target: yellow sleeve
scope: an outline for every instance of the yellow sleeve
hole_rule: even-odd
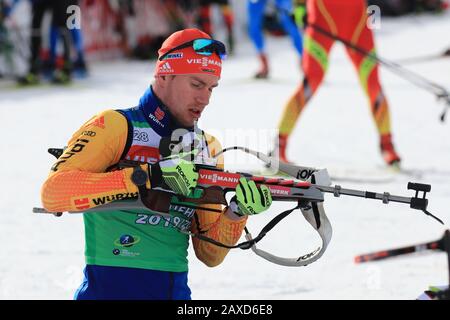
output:
[[[41,197],[44,208],[51,212],[78,211],[83,211],[101,204],[132,196],[137,196],[138,190],[131,180],[132,168],[110,172],[105,172],[107,168],[119,161],[126,144],[128,133],[128,126],[126,118],[118,112],[113,110],[107,110],[95,116],[88,121],[72,136],[64,152],[52,167],[51,171],[41,190]]]
[[[194,220],[192,224],[192,232],[197,233],[201,230],[203,235],[230,246],[235,245],[241,236],[245,226],[247,219],[233,220],[229,219],[223,212],[227,209],[222,209],[220,205],[214,205],[205,205],[205,207],[223,210],[222,213],[210,211],[197,210],[198,223]],[[228,253],[230,249],[220,247],[194,237],[192,239],[195,253],[198,259],[208,266],[213,267],[220,264]],[[213,156],[222,150],[219,142],[213,136],[207,136],[208,145]],[[219,156],[218,167],[224,169],[223,155]]]

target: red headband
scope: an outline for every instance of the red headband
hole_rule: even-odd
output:
[[[200,55],[196,53],[192,47],[187,47],[170,53],[161,61],[158,59],[155,72],[156,75],[169,75],[192,74],[210,74],[220,77],[222,62],[219,56],[214,53],[209,56]],[[174,33],[165,40],[158,52],[159,57],[160,57],[172,49],[183,44],[196,39],[200,39],[204,38],[211,39],[209,35],[197,29],[185,29]]]

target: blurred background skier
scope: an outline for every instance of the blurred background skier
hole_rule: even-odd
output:
[[[263,24],[267,0],[248,0],[247,5],[249,35],[257,51],[260,63],[260,67],[254,77],[258,79],[264,79],[269,77],[269,61],[265,46]],[[292,0],[274,0],[276,12],[281,25],[285,32],[289,35],[298,54],[300,61],[303,53],[302,37],[291,15],[292,9]]]
[[[226,31],[226,41],[229,54],[232,54],[235,46],[235,43],[233,30],[234,16],[233,11],[230,4],[228,0],[199,0],[198,17],[198,25],[201,30],[212,36],[214,35],[213,25],[212,20],[212,9],[211,11],[213,5],[218,5],[220,10],[225,27]]]
[[[306,20],[304,44],[305,50],[302,62],[304,73],[304,77],[302,82],[295,91],[286,104],[279,126],[279,137],[277,146],[280,160],[288,162],[286,152],[289,138],[301,113],[321,84],[323,80],[328,67],[328,59],[329,53],[335,41],[333,34],[350,42],[356,46],[368,52],[376,53],[372,31],[367,26],[366,0],[306,0],[306,10],[296,10],[296,13],[306,14]],[[389,106],[379,81],[378,64],[375,60],[350,48],[346,47],[346,51],[357,72],[361,84],[365,93],[369,100],[371,111],[379,136],[379,143],[381,154],[386,164],[390,166],[399,166],[400,158],[395,149],[392,140]],[[297,22],[305,19],[297,14]],[[329,35],[319,32],[318,28],[327,32]],[[301,5],[302,1],[296,1]]]

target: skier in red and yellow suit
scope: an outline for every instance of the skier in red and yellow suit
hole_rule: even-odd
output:
[[[305,32],[304,43],[305,52],[302,63],[305,75],[302,83],[296,90],[287,103],[279,127],[279,154],[281,160],[287,161],[286,152],[287,140],[292,131],[299,116],[322,82],[329,63],[328,59],[329,53],[334,43],[334,39],[320,32],[318,28],[344,39],[367,52],[375,53],[375,46],[372,32],[367,26],[366,0],[306,0],[307,23]],[[358,74],[360,82],[369,100],[372,113],[380,138],[380,148],[384,160],[388,165],[399,164],[400,158],[392,145],[389,107],[379,81],[378,70],[378,63],[373,59],[346,46],[347,52]]]

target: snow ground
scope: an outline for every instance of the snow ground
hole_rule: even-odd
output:
[[[59,218],[31,213],[31,207],[40,205],[39,190],[54,159],[46,153],[46,148],[64,146],[71,135],[84,121],[103,109],[134,106],[150,82],[153,70],[153,62],[122,61],[92,64],[92,77],[71,87],[44,87],[17,90],[6,85],[0,89],[0,112],[2,140],[0,146],[2,153],[0,169],[2,180],[0,207],[0,232],[3,245],[0,254],[0,299],[71,299],[82,278],[84,239],[81,215],[65,215]],[[222,265],[212,269],[202,265],[190,251],[190,284],[194,299],[414,299],[429,286],[448,283],[446,254],[434,252],[391,259],[381,262],[358,265],[353,263],[354,256],[363,253],[439,239],[445,228],[419,212],[399,204],[386,205],[370,200],[327,195],[325,205],[334,230],[332,241],[325,255],[318,261],[306,267],[290,268],[274,265],[247,251],[238,250],[231,252]],[[360,177],[365,173],[374,178],[383,175],[376,131],[355,73],[341,45],[336,45],[330,59],[330,67],[325,83],[304,113],[291,137],[290,158],[304,165],[330,168],[331,172],[347,172]],[[243,41],[235,55],[225,62],[221,83],[200,123],[202,127],[218,135],[224,146],[243,143],[267,152],[284,104],[301,79],[296,56],[287,39],[271,38],[268,43],[273,74],[272,80],[258,82],[249,79],[257,67],[251,43]],[[429,210],[449,222],[450,173],[449,123],[440,123],[438,119],[443,107],[428,93],[382,69],[381,74],[383,86],[390,103],[394,138],[405,167],[423,172],[421,177],[396,176],[384,183],[339,183],[346,187],[410,196],[405,187],[409,180],[432,184]],[[441,16],[413,16],[392,20],[385,19],[377,33],[378,53],[392,60],[441,52],[448,47],[448,35],[450,31],[450,11]],[[261,242],[261,248],[285,256],[293,257],[317,247],[320,239],[299,214],[292,214]],[[450,89],[450,60],[440,60],[412,65],[410,69]],[[277,213],[290,206],[276,203],[270,212],[251,218],[248,225],[254,234]],[[234,135],[230,128],[239,129],[250,136],[256,132],[258,140],[250,140]],[[229,169],[242,165],[234,163],[231,158]]]

